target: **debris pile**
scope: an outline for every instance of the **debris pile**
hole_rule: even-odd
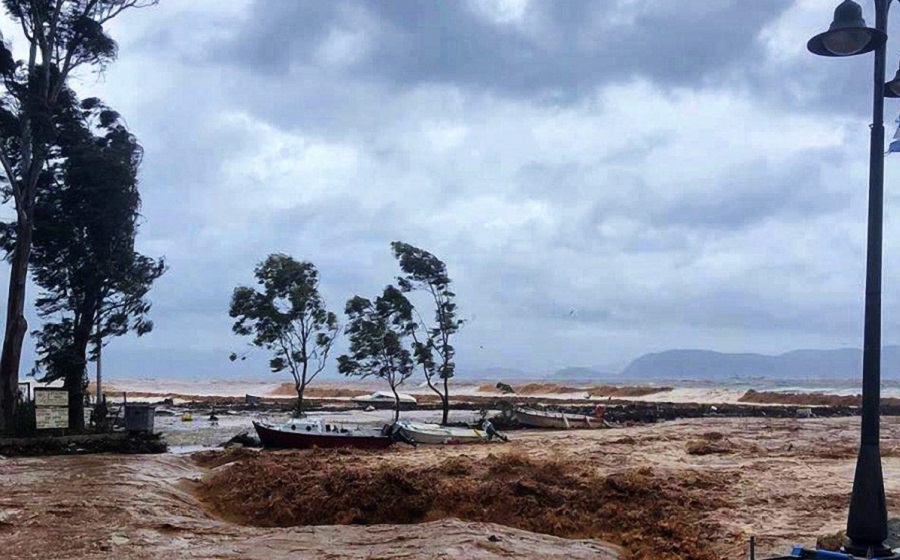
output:
[[[223,518],[258,527],[347,524],[410,524],[454,517],[469,521],[493,522],[517,528],[569,538],[597,538],[625,547],[628,559],[718,559],[711,546],[721,535],[721,528],[705,514],[726,505],[722,493],[733,482],[728,475],[683,471],[675,475],[644,468],[603,476],[586,463],[572,460],[538,460],[515,452],[492,455],[479,460],[459,455],[431,465],[406,465],[364,452],[314,450],[274,454],[247,454],[211,474],[198,488],[198,496]]]

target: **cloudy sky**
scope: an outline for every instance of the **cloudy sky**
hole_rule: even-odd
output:
[[[388,243],[399,239],[430,250],[447,262],[467,324],[457,340],[461,373],[497,365],[541,372],[572,365],[616,367],[645,352],[681,348],[777,353],[791,349],[860,346],[862,334],[868,128],[871,117],[871,56],[825,60],[805,52],[806,39],[829,25],[836,0],[612,0],[553,2],[540,0],[402,1],[303,0],[163,0],[157,8],[128,12],[109,27],[120,46],[120,59],[100,77],[83,73],[74,85],[83,95],[99,95],[121,112],[146,149],[142,172],[143,222],[140,250],[167,259],[171,269],[152,292],[156,330],[147,337],[116,339],[105,354],[108,376],[193,375],[229,377],[266,373],[263,352],[232,365],[226,356],[247,346],[231,333],[227,307],[234,286],[252,281],[252,267],[269,253],[284,252],[318,265],[326,298],[335,311],[352,295],[373,296],[398,273]],[[900,340],[900,159],[887,158],[884,342]],[[900,104],[887,102],[888,136]],[[5,22],[4,36],[19,46],[14,27]],[[875,22],[870,2],[863,2],[869,22]],[[891,49],[889,74],[899,57]]]

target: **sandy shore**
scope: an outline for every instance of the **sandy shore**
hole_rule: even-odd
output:
[[[425,523],[405,525],[294,527],[263,527],[225,521],[234,517],[198,497],[198,480],[208,480],[246,461],[260,460],[249,450],[235,464],[202,467],[188,455],[122,457],[104,455],[0,460],[0,537],[14,558],[162,558],[282,558],[433,557],[488,558],[503,557],[592,558],[614,557],[616,545],[629,540],[609,526],[597,526],[574,540],[553,537],[554,527],[532,533],[490,524],[475,510],[468,510],[466,521],[444,519],[437,511],[424,516]],[[460,457],[478,471],[507,455],[571,465],[576,475],[605,478],[644,470],[646,479],[663,481],[668,493],[682,486],[690,497],[700,481],[705,499],[693,503],[698,527],[719,537],[696,546],[708,547],[712,558],[743,558],[748,537],[756,534],[761,554],[785,553],[792,544],[814,545],[817,537],[842,530],[854,468],[858,418],[772,419],[695,419],[608,430],[556,432],[519,431],[508,445],[411,448],[399,445],[385,452],[329,455],[329,465],[346,474],[388,467],[400,473],[435,467]],[[900,418],[884,418],[882,429],[885,479],[890,512],[900,508]],[[308,452],[262,452],[261,458],[279,457],[270,467],[302,470],[310,465]],[[279,476],[277,469],[258,476]]]

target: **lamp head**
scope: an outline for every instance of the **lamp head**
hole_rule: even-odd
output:
[[[853,0],[845,0],[835,9],[834,18],[828,30],[810,39],[807,46],[809,51],[820,56],[835,57],[851,56],[870,52],[883,44],[887,38],[886,34],[876,29],[867,27],[862,15],[862,7]]]
[[[884,92],[884,96],[888,98],[900,98],[900,70],[899,68],[894,78],[885,84]]]

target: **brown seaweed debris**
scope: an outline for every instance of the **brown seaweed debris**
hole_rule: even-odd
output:
[[[314,398],[350,398],[369,394],[371,391],[349,388],[327,387],[317,387],[308,387],[305,391],[305,397]],[[274,396],[297,397],[297,391],[294,383],[282,383],[276,388],[266,393],[266,396]]]
[[[202,467],[211,469],[243,459],[256,456],[259,452],[258,450],[245,448],[247,447],[232,447],[223,451],[217,450],[207,450],[195,452],[191,456],[195,463]]]
[[[729,440],[720,432],[707,432],[700,435],[698,439],[687,442],[686,447],[687,454],[694,455],[728,454],[736,451],[737,447],[733,442]]]
[[[634,469],[607,476],[600,475],[587,464],[555,460],[537,460],[515,452],[478,459],[457,456],[429,466],[410,466],[372,459],[363,453],[339,453],[317,450],[290,454],[262,454],[241,459],[211,474],[198,488],[198,496],[218,514],[233,521],[258,526],[291,526],[345,524],[409,524],[453,517],[469,521],[491,522],[567,538],[596,538],[624,546],[630,559],[680,559],[711,560],[717,557],[711,545],[720,535],[720,527],[704,514],[725,505],[718,491],[726,488],[732,475],[689,472],[676,476],[657,473],[648,468]]]
[[[606,397],[619,398],[640,397],[673,391],[672,387],[627,386],[618,386],[602,385],[589,388],[588,391],[591,397]]]
[[[861,399],[860,395],[849,396],[832,395],[818,392],[806,393],[771,391],[756,391],[751,389],[738,399],[741,403],[768,404],[776,404],[802,406],[844,406],[857,407],[861,405]],[[883,398],[882,404],[895,406],[900,404],[900,399],[894,398]]]

